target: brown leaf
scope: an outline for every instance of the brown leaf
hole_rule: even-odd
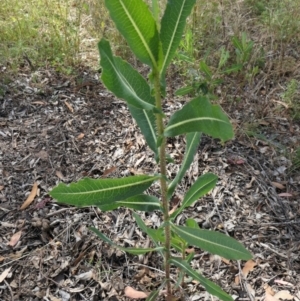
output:
[[[294,298],[290,293],[288,290],[284,290],[277,292],[274,296],[275,298],[285,300],[292,300]]]
[[[281,301],[270,294],[266,292],[264,301]]]
[[[75,112],[74,111],[73,107],[66,101],[65,100],[65,104],[71,113]]]
[[[246,278],[249,272],[252,271],[253,271],[254,267],[257,265],[255,261],[251,260],[248,260],[245,264],[244,268],[242,269],[242,273],[244,277],[245,278]],[[236,276],[235,281],[236,284],[239,284],[240,280],[240,276],[238,276],[240,275]]]
[[[62,180],[66,179],[65,178],[61,171],[56,171],[55,173],[58,178]]]
[[[19,231],[15,233],[11,238],[9,243],[8,244],[9,246],[14,247],[18,242],[21,236],[22,232],[23,231]]]
[[[274,187],[277,188],[281,190],[285,189],[285,186],[283,184],[276,182],[271,182]]]
[[[85,133],[81,133],[77,136],[77,140],[79,140],[83,139],[85,135],[83,134]]]
[[[0,276],[0,284],[4,279],[5,281],[5,279],[9,273],[11,268],[10,266],[9,268],[5,269]]]
[[[148,294],[145,293],[141,291],[138,291],[134,289],[131,287],[127,286],[125,289],[125,296],[126,296],[132,299],[143,299],[147,298]]]
[[[116,169],[116,167],[114,166],[110,168],[103,171],[103,173],[101,177],[103,178],[107,176],[111,173],[115,171]]]
[[[0,191],[4,189],[4,186],[2,185],[0,185]]]
[[[27,208],[32,202],[37,194],[38,185],[36,181],[33,185],[32,189],[28,197],[25,202],[24,202],[20,208],[20,210],[23,210]]]
[[[293,195],[289,193],[282,193],[278,194],[278,196],[285,197],[289,198],[287,197],[293,197]]]

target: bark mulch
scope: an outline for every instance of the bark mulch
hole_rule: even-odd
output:
[[[112,212],[103,213],[98,208],[75,208],[58,204],[47,193],[59,182],[69,183],[85,177],[121,177],[142,173],[151,174],[156,172],[155,161],[142,136],[130,116],[125,104],[108,93],[99,81],[96,73],[83,69],[75,76],[66,77],[52,70],[31,71],[23,69],[16,75],[9,75],[2,67],[0,88],[0,300],[30,301],[39,300],[63,301],[74,300],[129,300],[124,295],[124,289],[128,286],[140,291],[149,292],[160,287],[164,275],[161,258],[155,253],[144,256],[132,256],[110,247],[95,236],[87,227],[94,226],[103,232],[115,242],[127,246],[150,246],[151,242],[133,221],[131,211],[123,208]],[[223,145],[216,140],[203,136],[199,150],[187,175],[175,195],[180,200],[190,185],[204,172],[213,172],[219,176],[218,184],[210,194],[180,215],[176,222],[181,225],[188,218],[194,218],[202,228],[218,230],[239,240],[253,253],[253,260],[246,263],[229,261],[196,249],[192,266],[208,278],[217,283],[237,300],[300,300],[300,170],[293,168],[292,153],[300,144],[300,122],[289,119],[288,110],[279,104],[279,92],[262,83],[251,94],[248,90],[238,91],[241,102],[230,102],[221,90],[219,101],[232,120],[236,133],[235,139]],[[170,178],[177,174],[184,153],[185,145],[182,136],[168,140],[168,151],[176,162],[167,166]],[[210,298],[199,284],[187,278],[181,300],[206,300]],[[148,226],[158,227],[163,221],[158,213],[148,213],[140,215]],[[184,104],[183,100],[168,97],[166,110],[169,115]],[[173,269],[171,278],[176,279],[177,270]],[[151,192],[156,193],[158,186],[154,185]],[[176,86],[176,76],[172,82]]]

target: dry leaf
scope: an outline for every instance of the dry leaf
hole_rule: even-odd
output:
[[[265,286],[264,284],[265,293],[270,295],[273,296],[275,295],[275,293],[272,288],[272,287],[267,284]]]
[[[292,300],[294,298],[290,293],[288,290],[284,290],[277,292],[274,296],[275,298],[285,300]]]
[[[284,285],[291,286],[293,287],[294,285],[293,284],[283,280],[277,279],[275,279],[274,282],[280,284]]]
[[[37,194],[38,185],[36,181],[33,185],[32,189],[28,197],[25,202],[24,202],[20,208],[20,210],[23,210],[27,208],[32,202]]]
[[[293,197],[293,195],[289,193],[281,193],[279,194],[278,195],[278,196],[285,197]]]
[[[271,182],[274,187],[277,188],[281,190],[285,189],[285,186],[283,184],[276,182]]]
[[[13,247],[17,244],[20,239],[22,232],[23,231],[19,231],[15,233],[11,238],[9,243],[7,244],[12,247]]]
[[[75,112],[74,111],[73,107],[66,101],[65,100],[65,104],[71,113]]]
[[[46,105],[46,103],[42,101],[34,101],[32,102],[31,103],[31,104],[42,105]]]
[[[266,292],[265,298],[264,301],[281,301],[270,294]]]
[[[62,173],[61,171],[56,171],[56,173],[55,173],[58,178],[62,180],[66,179],[65,178]]]
[[[245,264],[244,268],[242,269],[242,273],[244,277],[245,278],[246,278],[249,272],[252,271],[253,271],[254,267],[257,265],[255,261],[251,260],[248,260]],[[235,281],[236,284],[239,284],[240,280],[240,276],[238,276],[240,275],[236,276]]]
[[[83,139],[84,135],[85,137],[84,133],[80,133],[77,137],[77,140],[79,140]]]
[[[116,170],[116,167],[114,166],[110,168],[103,171],[103,173],[101,177],[104,178],[105,177]]]
[[[5,269],[0,276],[0,283],[6,278],[10,271],[11,267],[10,267],[6,269]]]
[[[4,186],[2,185],[0,185],[0,191],[4,189]]]
[[[126,296],[132,299],[143,299],[147,298],[148,294],[145,293],[141,291],[138,291],[134,289],[131,287],[127,286],[125,289],[125,296]]]

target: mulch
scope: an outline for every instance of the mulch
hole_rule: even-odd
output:
[[[47,193],[60,182],[70,183],[85,177],[122,177],[141,173],[152,174],[157,172],[153,156],[127,109],[125,103],[115,98],[101,85],[96,72],[82,68],[73,76],[64,76],[51,69],[33,71],[23,68],[17,74],[9,74],[3,66],[0,75],[0,292],[0,299],[17,301],[54,300],[129,300],[124,294],[124,289],[128,286],[140,291],[149,292],[160,287],[164,275],[161,258],[156,254],[141,256],[131,256],[111,247],[96,237],[87,227],[95,226],[116,243],[126,246],[151,246],[151,242],[133,221],[132,212],[123,208],[110,212],[102,212],[97,208],[75,208],[56,203]],[[216,140],[203,136],[198,152],[192,165],[177,191],[176,196],[180,200],[188,188],[202,173],[212,172],[219,176],[218,184],[211,193],[180,215],[176,221],[180,225],[188,218],[194,218],[202,228],[220,231],[238,239],[253,253],[253,266],[247,271],[246,262],[232,262],[196,249],[192,266],[220,286],[237,300],[261,300],[300,299],[300,171],[292,166],[291,155],[300,145],[300,122],[289,118],[288,110],[279,104],[280,90],[269,87],[266,83],[259,82],[251,93],[246,89],[235,91],[219,90],[219,101],[232,120],[236,133],[235,139],[222,145]],[[168,165],[168,176],[173,177],[177,172],[184,154],[184,137],[168,139],[168,151],[175,162]],[[181,300],[205,300],[210,298],[199,284],[187,278]],[[172,97],[172,91],[182,83],[175,73],[166,103],[167,116],[184,105],[184,100]],[[147,226],[158,227],[163,222],[158,212],[140,214]],[[25,209],[20,209],[30,194],[34,192],[32,203]],[[159,188],[157,183],[149,192],[156,194]],[[171,278],[176,279],[177,271],[173,269]],[[244,271],[244,276],[239,279],[235,276]],[[242,101],[233,101],[237,94]],[[282,293],[277,299],[275,293]],[[31,192],[34,185],[37,189]]]

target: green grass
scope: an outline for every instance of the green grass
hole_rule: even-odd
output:
[[[115,51],[126,58],[130,55],[127,45],[116,31],[103,5],[103,1],[95,0],[44,0],[2,0],[0,8],[0,60],[1,64],[16,67],[25,63],[32,64],[32,68],[48,65],[64,68],[65,71],[82,64],[97,66],[98,56],[96,45],[98,41],[103,35],[109,37],[115,46]],[[254,41],[252,52],[247,57],[247,67],[244,71],[244,78],[251,79],[258,73],[257,69],[263,67],[257,63],[263,59],[261,54],[271,50],[279,50],[282,57],[288,43],[296,43],[300,41],[299,31],[300,23],[300,0],[285,0],[281,1],[271,0],[248,0],[243,2],[224,0],[222,2],[198,0],[194,10],[189,20],[184,39],[180,51],[188,53],[197,65],[201,59],[205,61],[207,65],[216,68],[220,58],[220,49],[224,48],[229,51],[232,62],[236,60],[235,51],[232,41],[233,36],[240,38],[246,34],[248,41]],[[160,2],[162,6],[166,4],[165,0]],[[265,44],[265,49],[261,49],[261,44]],[[182,67],[178,59],[177,64]],[[150,7],[152,2],[148,0]],[[268,42],[272,39],[272,43]]]

